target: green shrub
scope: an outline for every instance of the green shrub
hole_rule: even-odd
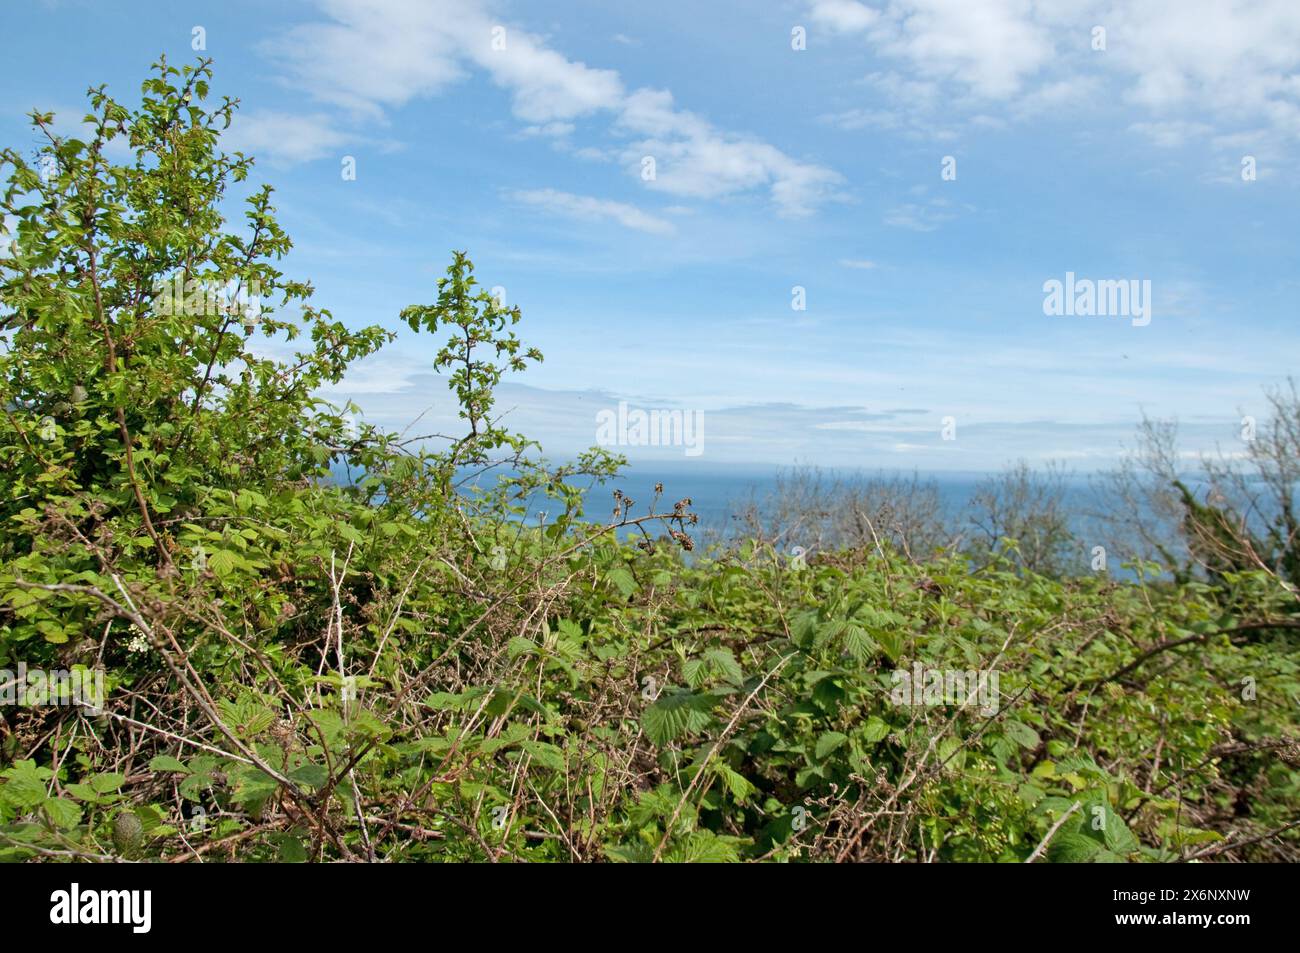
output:
[[[1224,587],[1154,581],[1146,564],[1133,585],[1046,577],[993,553],[978,573],[957,555],[915,561],[889,544],[823,553],[800,565],[759,542],[695,553],[689,498],[667,503],[660,485],[640,507],[617,480],[621,460],[597,450],[555,467],[493,417],[493,387],[540,356],[513,335],[520,316],[479,290],[467,255],[456,253],[433,303],[401,312],[412,331],[444,336],[434,369],[447,371],[467,433],[435,446],[348,424],[347,412],[313,396],[391,336],[380,328],[349,330],[275,265],[290,248],[264,187],[246,198],[243,231],[230,231],[221,211],[252,162],[218,148],[235,102],[209,107],[209,64],[176,69],[162,62],[133,110],[92,89],[87,140],[55,138],[49,116],[34,115],[48,174],[6,150],[3,211],[18,220],[16,241],[0,260],[0,295],[8,336],[0,361],[0,521],[0,669],[105,669],[107,694],[97,705],[5,705],[0,776],[0,858],[24,859],[452,860],[1165,860],[1195,856],[1294,860],[1296,659],[1288,627],[1290,595],[1268,571],[1227,573]],[[975,677],[980,698],[899,696],[900,671]],[[206,286],[257,283],[261,310],[203,295]],[[589,483],[613,483],[612,517],[597,522],[582,510]],[[271,359],[254,346],[256,336],[305,343],[293,358]],[[549,522],[527,521],[539,494],[551,501]],[[508,474],[467,491],[465,471]],[[106,145],[122,138],[133,159],[116,165]],[[158,296],[180,278],[181,301]]]

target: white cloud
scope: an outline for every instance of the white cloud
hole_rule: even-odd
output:
[[[625,227],[651,234],[662,235],[674,233],[675,229],[672,223],[628,204],[549,189],[512,191],[510,197],[522,203],[574,218],[593,221],[614,220]]]
[[[809,11],[813,21],[839,32],[849,33],[863,31],[876,23],[879,18],[878,12],[856,0],[814,0]]]
[[[400,107],[417,96],[432,95],[466,75],[459,61],[464,52],[466,21],[467,5],[456,0],[426,0],[422,2],[390,2],[386,0],[316,0],[329,21],[300,25],[264,45],[268,53],[286,66],[292,78],[318,100],[381,119],[385,109]],[[488,22],[477,17],[486,44]]]
[[[1109,95],[1146,111],[1152,121],[1136,129],[1165,145],[1177,145],[1202,132],[1197,125],[1212,123],[1219,133],[1266,130],[1275,139],[1300,139],[1300,4],[1292,0],[1257,0],[1251,3],[1201,0],[893,0],[869,6],[849,0],[808,0],[808,15],[900,64],[894,71],[872,74],[867,81],[896,108],[848,110],[830,117],[843,127],[908,128],[895,111],[931,118],[940,102],[948,114],[983,109],[988,102],[1006,103],[1017,118],[1078,105],[1104,103]],[[1106,50],[1091,49],[1093,27],[1106,29]],[[906,76],[890,80],[900,69]]]
[[[1143,135],[1156,145],[1167,148],[1175,148],[1181,146],[1190,139],[1204,137],[1212,131],[1212,127],[1204,123],[1178,120],[1134,123],[1129,126],[1130,131]]]
[[[292,78],[319,100],[374,118],[382,118],[386,110],[402,106],[417,98],[439,94],[447,86],[465,79],[474,65],[486,71],[496,84],[512,92],[515,116],[538,125],[617,107],[624,90],[615,71],[589,68],[547,48],[540,38],[495,19],[480,0],[316,0],[330,21],[301,25],[265,45],[268,51],[286,65]]]
[[[725,133],[692,113],[675,108],[672,95],[666,90],[640,89],[627,98],[617,125],[623,130],[648,137],[634,142],[625,153],[625,162],[639,169],[644,156],[654,157],[657,175],[646,185],[679,196],[716,198],[766,186],[780,213],[790,216],[806,215],[817,205],[832,197],[842,178],[830,169],[796,160],[770,145],[752,138]]]
[[[536,123],[566,120],[617,107],[625,94],[617,71],[590,68],[543,46],[541,40],[523,31],[505,27],[503,50],[491,47],[491,27],[480,25],[482,36],[475,36],[471,30],[469,47],[476,62],[490,73],[497,84],[512,91],[514,112],[519,118]]]
[[[1272,106],[1290,104],[1293,109],[1300,92],[1300,5],[1290,0],[1261,0],[1248,4],[1218,0],[1147,0],[1141,3],[1116,3],[1103,14],[1114,58],[1137,79],[1130,92],[1133,100],[1154,110],[1187,105],[1208,106],[1216,110],[1249,110],[1267,114]]]
[[[418,98],[435,95],[479,69],[511,94],[514,116],[528,123],[525,133],[563,138],[573,134],[575,119],[603,115],[612,122],[611,131],[638,139],[623,152],[639,181],[641,156],[652,153],[660,164],[658,178],[646,185],[675,195],[717,198],[765,188],[780,214],[802,216],[832,197],[841,177],[830,169],[792,157],[755,137],[721,130],[697,115],[677,108],[669,91],[642,89],[628,93],[617,70],[590,67],[548,47],[544,39],[494,17],[490,0],[315,0],[328,21],[298,26],[264,46],[269,54],[283,63],[291,79],[320,101],[344,108],[359,116],[383,120],[387,112]],[[574,152],[579,158],[600,158],[607,154],[589,145]]]
[[[906,203],[888,210],[884,218],[884,223],[890,226],[903,228],[919,232],[928,232],[936,230],[943,224],[956,218],[956,214],[951,203],[942,198],[933,198],[926,202]]]
[[[522,129],[520,134],[528,137],[563,138],[571,135],[575,130],[574,124],[566,122],[556,122],[530,126]]]
[[[1034,5],[1024,0],[982,0],[978,4],[965,0],[909,0],[891,3],[878,28],[872,31],[872,38],[885,53],[909,61],[923,77],[959,81],[980,97],[1004,98],[1018,92],[1024,82],[1052,59],[1055,51],[1051,33],[1033,17]]]
[[[322,114],[300,115],[271,111],[261,111],[250,113],[238,113],[224,139],[223,144],[233,151],[237,150],[266,159],[273,164],[297,163],[315,160],[328,156],[337,156],[350,137],[335,128],[330,118]]]

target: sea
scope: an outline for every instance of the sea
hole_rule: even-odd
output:
[[[931,484],[936,488],[941,517],[949,524],[964,520],[973,497],[982,485],[1001,474],[994,472],[960,471],[936,471],[932,472],[838,468],[781,467],[774,465],[693,466],[689,464],[634,462],[623,469],[618,477],[590,487],[584,494],[585,518],[596,522],[611,516],[614,506],[613,490],[617,488],[636,502],[630,516],[646,515],[656,484],[662,483],[663,492],[656,510],[669,513],[678,500],[691,499],[689,510],[699,517],[694,535],[708,542],[731,537],[741,530],[741,515],[751,504],[761,513],[768,512],[783,483],[799,473],[815,473],[824,485],[842,481],[893,480]],[[1107,507],[1106,493],[1092,474],[1061,473],[1060,477],[1061,505],[1070,516],[1071,530],[1082,539]],[[529,522],[546,522],[552,515],[547,508],[552,502],[540,496],[530,502]]]

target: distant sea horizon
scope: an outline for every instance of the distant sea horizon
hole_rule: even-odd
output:
[[[613,518],[615,488],[635,502],[628,517],[647,516],[657,482],[664,484],[657,511],[669,514],[678,500],[691,499],[689,510],[699,518],[691,533],[701,551],[709,545],[746,534],[735,518],[752,500],[761,514],[777,491],[781,477],[805,471],[815,472],[827,482],[862,480],[916,480],[919,485],[933,484],[937,491],[943,521],[953,528],[971,527],[966,520],[973,497],[982,483],[1010,472],[1008,467],[997,470],[935,470],[826,466],[802,462],[791,464],[722,464],[675,460],[632,460],[615,476],[598,485],[588,477],[570,479],[571,484],[590,487],[583,492],[585,522],[606,523]],[[1093,546],[1100,545],[1119,558],[1111,562],[1110,572],[1117,578],[1135,579],[1123,541],[1114,538],[1101,519],[1110,508],[1105,486],[1099,482],[1107,470],[1057,471],[1068,528],[1079,546],[1079,567],[1088,566]],[[558,514],[556,502],[539,492],[528,503],[522,519],[533,524],[545,523]],[[476,482],[471,471],[461,472],[461,490],[470,491],[475,482],[485,486],[510,472],[504,469],[491,469]],[[1188,472],[1181,476],[1198,495],[1207,486],[1202,473]],[[341,484],[349,481],[345,468],[331,467],[332,477]],[[353,470],[351,480],[360,480],[361,473]],[[565,462],[551,460],[552,468]],[[1046,476],[1046,466],[1036,469]]]
[[[877,479],[911,481],[914,477],[919,484],[935,484],[945,518],[959,517],[983,482],[1007,471],[1003,470],[923,470],[827,466],[812,464],[696,464],[689,461],[631,461],[617,476],[587,490],[584,495],[585,518],[596,523],[612,515],[614,504],[613,492],[616,488],[634,500],[633,517],[647,514],[656,482],[664,485],[658,508],[660,512],[671,511],[675,502],[688,497],[691,501],[690,511],[698,515],[697,534],[701,536],[726,535],[738,513],[753,500],[761,509],[777,490],[780,478],[806,469],[818,472],[825,481]],[[1062,472],[1063,504],[1082,530],[1083,521],[1104,502],[1094,483],[1095,472]],[[546,498],[540,496],[530,508],[530,518],[545,521],[548,516]],[[571,481],[582,486],[585,478]]]

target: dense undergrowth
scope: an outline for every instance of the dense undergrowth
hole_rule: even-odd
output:
[[[26,682],[0,711],[0,857],[9,860],[668,860],[1094,861],[1204,859],[1295,860],[1300,793],[1295,585],[1268,566],[1223,566],[1213,578],[1173,580],[1154,564],[1136,563],[1137,582],[1049,577],[1027,568],[1006,539],[979,560],[952,548],[924,556],[888,538],[796,558],[756,540],[694,553],[690,500],[619,480],[619,460],[598,450],[558,468],[492,418],[494,384],[539,357],[512,334],[520,315],[480,290],[467,257],[456,253],[434,303],[402,312],[412,331],[440,336],[435,370],[446,373],[467,432],[457,439],[400,438],[362,426],[312,395],[391,336],[379,328],[349,331],[274,266],[288,248],[265,188],[250,191],[243,233],[228,232],[221,213],[251,162],[217,147],[235,103],[207,108],[209,69],[160,66],[134,111],[93,90],[85,140],[54,136],[50,116],[33,117],[46,142],[37,161],[3,152],[15,241],[0,258],[0,295],[8,330],[1,360],[0,669],[105,671],[105,696],[94,706],[59,704]],[[467,492],[459,475],[506,461],[510,476]],[[609,512],[583,512],[591,482],[607,485]],[[261,303],[202,291],[257,283]],[[538,493],[554,499],[547,525],[525,519]],[[309,343],[277,360],[257,341]],[[328,477],[340,463],[365,476],[346,486]],[[185,302],[158,298],[180,276]],[[107,159],[109,142],[135,157],[122,165]]]

